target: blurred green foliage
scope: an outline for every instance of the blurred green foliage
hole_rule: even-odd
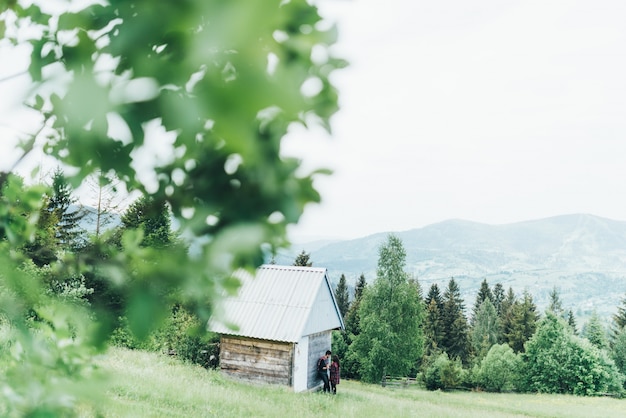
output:
[[[316,7],[303,0],[250,2],[241,0],[117,0],[56,12],[48,3],[0,0],[0,36],[14,44],[31,44],[29,72],[33,84],[25,104],[38,111],[45,126],[38,139],[45,142],[43,150],[66,167],[67,181],[76,188],[92,173],[113,173],[126,187],[168,207],[193,253],[183,246],[145,247],[145,231],[128,229],[115,244],[107,236],[97,238],[83,255],[58,261],[71,277],[102,280],[120,297],[114,305],[96,303],[85,306],[46,291],[38,275],[19,270],[25,255],[15,250],[33,241],[45,188],[25,186],[19,178],[1,172],[0,180],[0,316],[7,347],[0,355],[0,365],[5,372],[0,379],[0,397],[10,415],[71,415],[77,402],[86,402],[99,392],[88,385],[95,375],[89,357],[106,346],[121,312],[135,338],[146,338],[166,322],[173,297],[204,324],[222,295],[234,292],[239,284],[229,276],[237,268],[255,269],[267,252],[286,245],[286,226],[297,222],[307,204],[321,200],[313,185],[314,176],[325,171],[301,174],[299,160],[281,156],[281,141],[291,124],[319,124],[330,130],[330,118],[337,109],[337,93],[329,79],[331,72],[346,65],[328,49],[336,41],[336,28],[322,23]],[[135,163],[139,156],[157,147],[167,159],[152,159],[144,168]],[[122,138],[112,137],[113,120],[122,121]],[[31,153],[34,137],[24,141],[23,154]]]

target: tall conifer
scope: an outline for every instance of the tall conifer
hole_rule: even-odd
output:
[[[486,279],[483,279],[481,285],[477,294],[472,313],[471,321],[471,325],[473,326],[478,312],[481,306],[485,300],[489,299],[493,304],[493,295],[491,290],[488,284]]]
[[[493,294],[493,299],[492,301],[498,315],[499,316],[501,316],[502,310],[502,302],[504,301],[505,297],[505,293],[504,288],[502,284],[498,282],[494,286],[492,294]]]
[[[470,354],[469,327],[465,314],[464,300],[462,299],[460,289],[454,278],[451,278],[445,291],[443,297],[443,320],[446,332],[443,343],[443,349],[451,359],[459,358],[464,363],[468,362]]]
[[[486,298],[480,306],[476,315],[471,332],[471,339],[474,352],[479,358],[485,357],[490,348],[494,345],[498,343],[500,334],[500,323],[494,306],[489,298]]]
[[[613,315],[614,330],[614,334],[619,333],[622,329],[626,328],[626,297],[624,297],[621,302],[621,304],[618,308],[617,313]]]
[[[85,215],[81,207],[77,205],[77,200],[73,195],[73,189],[66,179],[62,170],[58,168],[53,172],[52,183],[52,192],[48,199],[47,208],[58,221],[56,228],[57,245],[62,249],[73,250],[81,247],[85,244],[84,239],[84,231],[80,224]]]
[[[293,265],[295,266],[308,267],[312,267],[313,263],[310,259],[310,254],[305,252],[305,250],[302,250],[300,254],[298,254],[298,255],[294,261]]]
[[[533,301],[532,295],[528,291],[524,291],[522,300],[515,302],[511,308],[511,312],[510,318],[504,338],[511,348],[516,352],[524,352],[524,345],[532,336],[536,330],[539,317],[536,306]]]
[[[443,302],[438,285],[433,282],[425,299],[425,316],[423,325],[425,342],[424,351],[425,357],[439,354],[442,349],[446,331],[443,319]]]
[[[350,305],[348,287],[347,287],[345,274],[341,274],[338,284],[335,290],[335,295],[336,301],[341,314],[344,319],[348,311]]]

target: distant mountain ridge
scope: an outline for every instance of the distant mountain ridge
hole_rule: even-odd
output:
[[[596,309],[601,316],[608,318],[615,312],[622,298],[626,296],[626,222],[585,214],[573,214],[501,225],[492,225],[454,219],[407,231],[394,233],[402,240],[407,254],[407,272],[418,279],[425,293],[433,282],[443,290],[451,276],[458,281],[463,292],[467,309],[473,305],[476,291],[484,278],[492,286],[499,281],[507,289],[511,286],[518,296],[527,288],[542,309],[547,303],[549,293],[555,285],[560,292],[566,309],[571,309],[583,319]],[[375,278],[379,247],[390,233],[384,232],[353,240],[334,242],[310,250],[304,244],[294,249],[294,254],[303,250],[308,251],[315,266],[328,268],[332,280],[336,282],[341,274],[345,274],[351,284],[362,272],[370,282]],[[286,254],[276,262],[291,264],[296,255]]]

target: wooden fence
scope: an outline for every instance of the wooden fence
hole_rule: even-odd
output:
[[[386,375],[383,375],[381,382],[381,385],[384,387],[390,386],[407,387],[411,385],[419,384],[416,378],[408,377],[402,377]]]

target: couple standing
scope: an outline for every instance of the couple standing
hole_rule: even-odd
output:
[[[331,351],[327,350],[324,356],[320,357],[318,361],[318,374],[323,382],[323,393],[330,392],[336,395],[336,387],[339,383],[340,379],[340,367],[339,360],[337,355],[332,356],[332,362],[330,361],[331,355]],[[329,376],[328,371],[330,371],[330,379]]]

